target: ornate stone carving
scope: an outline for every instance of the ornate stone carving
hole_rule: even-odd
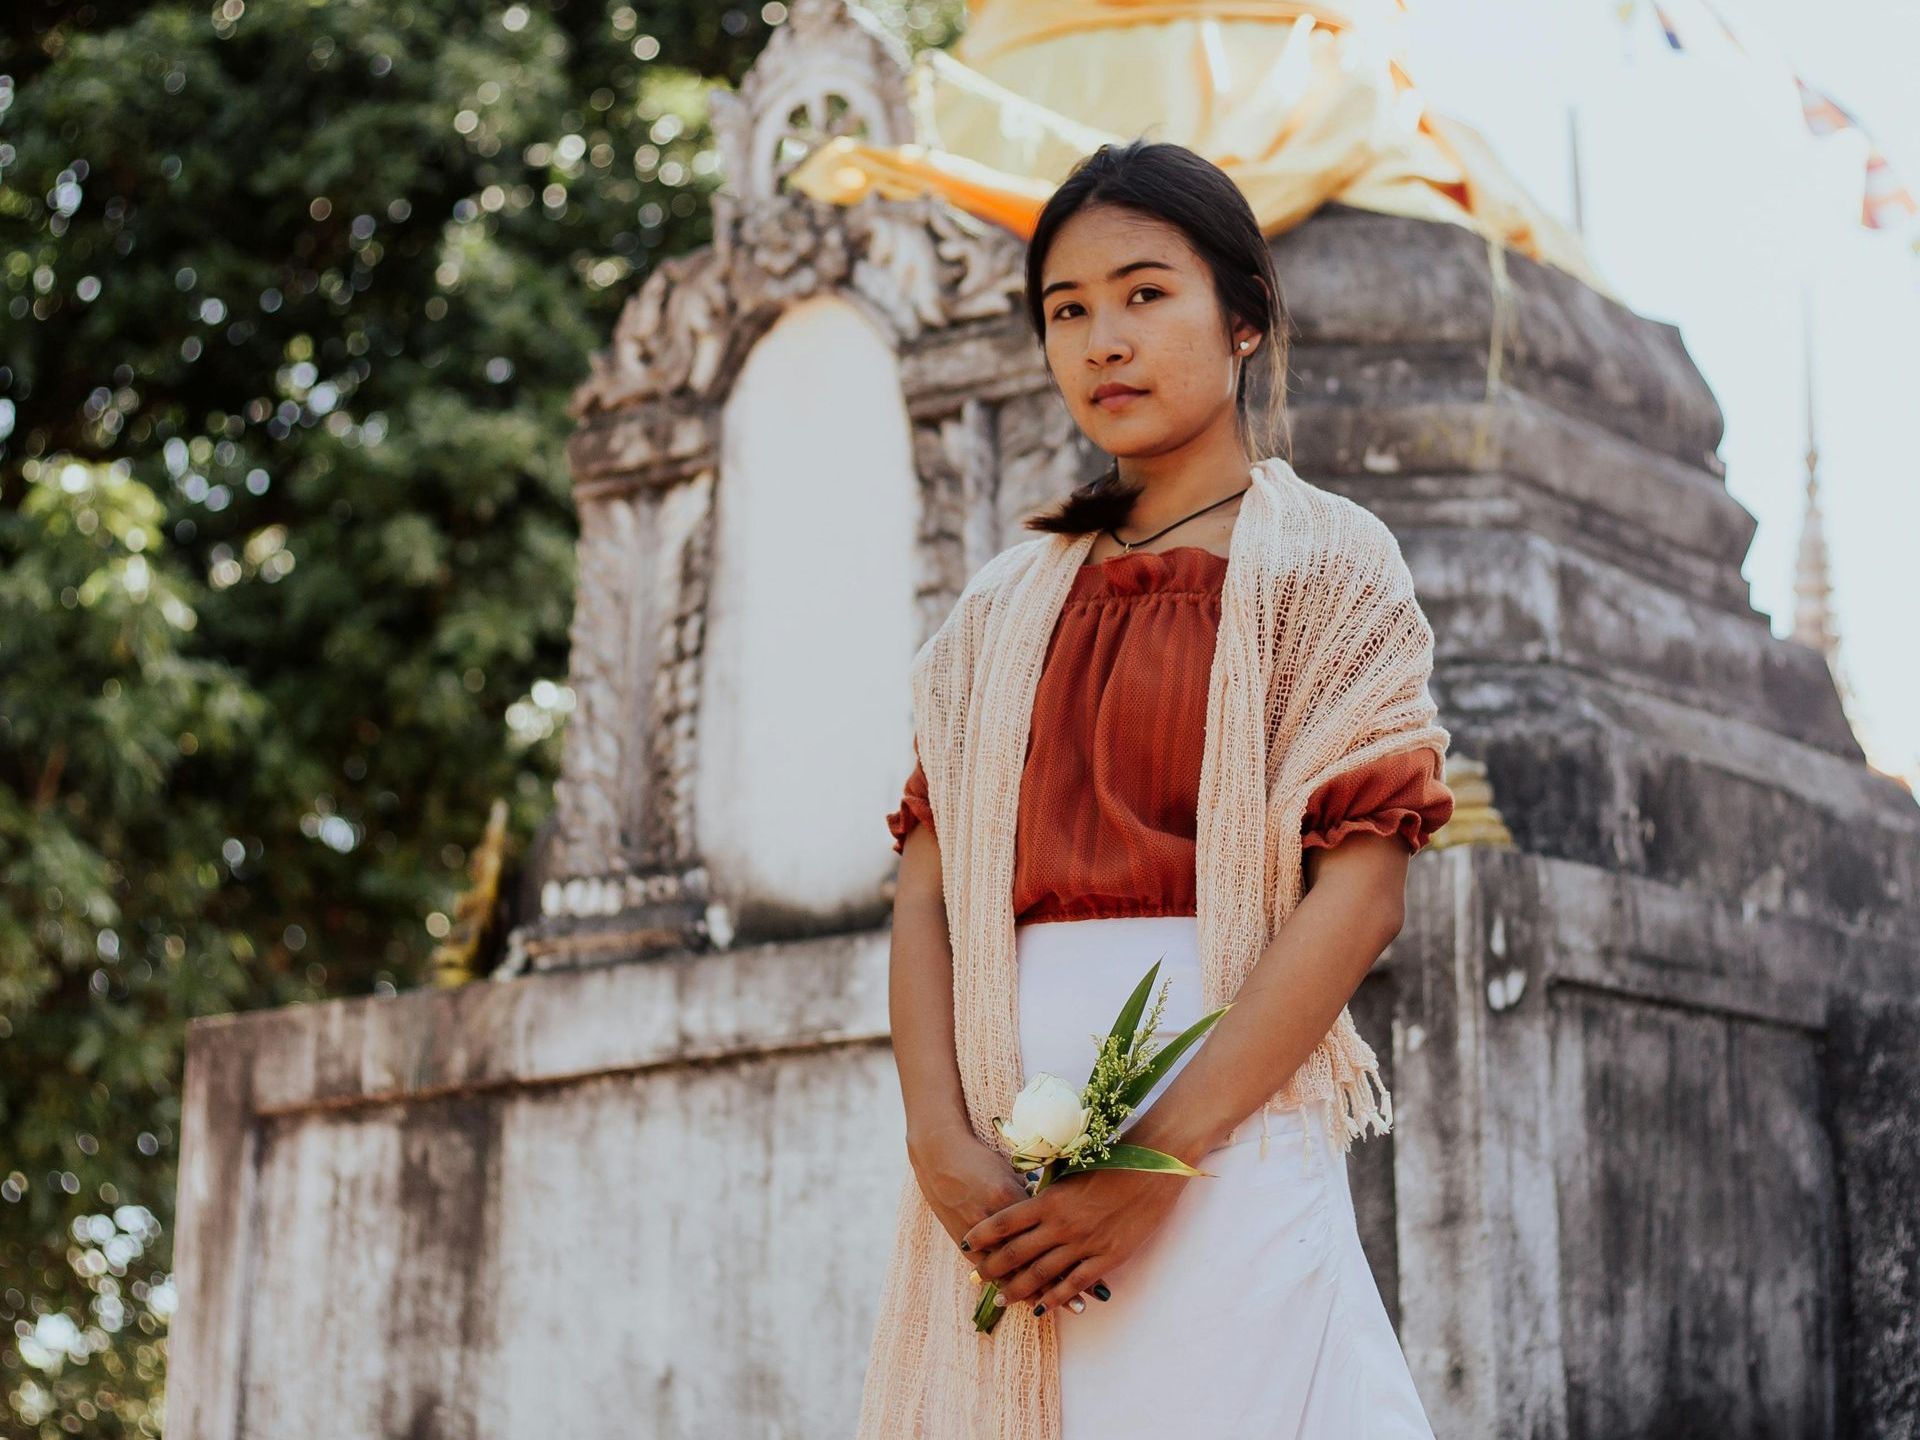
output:
[[[924,206],[924,224],[941,259],[949,263],[939,294],[944,323],[992,318],[1011,311],[1025,289],[1024,244],[1010,234],[946,204],[927,202]]]
[[[709,391],[717,375],[732,308],[719,255],[711,249],[659,262],[637,292],[625,302],[607,349],[589,356],[590,377],[574,389],[568,411],[578,420],[595,411],[609,411],[683,391],[699,396]]]
[[[714,243],[709,250],[660,262],[624,306],[607,349],[591,357],[591,376],[574,391],[569,409],[577,419],[661,398],[709,407],[725,397],[743,355],[786,305],[811,295],[845,289],[899,342],[912,341],[928,329],[1006,314],[1024,285],[1018,239],[930,197],[895,203],[874,195],[851,207],[830,206],[783,188],[784,178],[809,150],[840,134],[863,134],[877,144],[894,144],[914,134],[903,84],[909,61],[896,42],[864,14],[835,0],[807,0],[796,8],[736,93],[712,91],[714,124],[730,183],[714,197]]]
[[[570,629],[570,683],[576,698],[563,743],[562,775],[556,785],[556,807],[559,817],[559,870],[568,875],[599,873],[618,861],[622,849],[618,802],[622,747],[620,738],[632,718],[632,698],[628,692],[628,624],[634,534],[632,501],[624,497],[591,501],[580,507],[575,610]]]
[[[663,501],[654,519],[662,529],[660,554],[670,561],[670,577],[662,587],[672,596],[672,610],[659,615],[653,686],[647,715],[638,730],[645,738],[644,775],[635,798],[648,812],[637,862],[646,870],[684,865],[693,859],[693,783],[696,760],[697,723],[711,570],[716,474],[708,469]]]
[[[659,263],[625,304],[609,341],[569,403],[581,427],[571,446],[582,525],[572,673],[577,696],[559,789],[555,863],[540,896],[541,920],[516,939],[530,969],[631,957],[666,944],[727,944],[728,916],[713,913],[694,836],[693,795],[715,495],[717,419],[753,346],[794,302],[836,292],[853,301],[901,352],[924,508],[918,546],[928,576],[918,595],[927,632],[944,616],[967,575],[1005,542],[1003,512],[993,493],[1002,450],[1000,410],[1009,395],[1046,408],[1026,329],[1005,324],[1024,285],[1021,241],[932,197],[898,203],[875,195],[850,208],[822,203],[784,188],[786,175],[810,149],[840,134],[891,144],[913,136],[903,49],[870,19],[837,0],[801,0],[736,93],[713,94],[714,124],[730,184],[713,198],[713,245]],[[1072,427],[1062,416],[1021,425],[1016,467],[1037,480],[1077,461],[1071,452]],[[938,331],[973,326],[949,342]]]
[[[852,233],[863,242],[852,263],[851,290],[884,316],[897,341],[911,340],[927,329],[944,324],[947,318],[943,307],[943,268],[921,206],[911,206],[913,213],[903,215],[901,205],[870,197],[846,211]]]
[[[1012,540],[1018,517],[1055,500],[1101,471],[1108,462],[1079,431],[1058,395],[1049,386],[1011,397],[998,409],[998,488],[995,507],[999,548]]]
[[[879,146],[910,141],[914,132],[903,82],[911,60],[904,46],[867,13],[838,0],[794,0],[785,25],[777,31],[742,82],[738,95],[717,89],[709,93],[713,123],[733,192],[749,203],[782,198],[784,178],[815,146],[842,135],[858,135]]]
[[[916,539],[924,567],[916,592],[921,641],[934,633],[957,597],[969,573],[967,533],[971,518],[967,503],[968,489],[962,461],[950,441],[951,416],[923,420],[915,425],[913,434],[914,462],[920,490],[919,520]]]
[[[931,329],[1008,313],[1024,284],[1018,241],[978,231],[969,218],[938,201],[889,202],[873,196],[852,207],[828,206],[797,195],[744,205],[716,195],[712,249],[662,262],[624,306],[607,349],[590,357],[590,375],[572,395],[568,411],[579,420],[653,400],[674,399],[693,406],[714,406],[724,399],[747,350],[787,305],[813,295],[845,289],[899,345],[911,342]]]
[[[993,408],[970,397],[956,415],[941,425],[942,446],[959,480],[961,534],[963,541],[961,582],[1002,547],[997,505],[999,446]],[[946,598],[949,608],[958,591]]]

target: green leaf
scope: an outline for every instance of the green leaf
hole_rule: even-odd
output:
[[[1130,1044],[1137,1028],[1160,964],[1157,960],[1139,983],[1120,1013],[1110,1032],[1111,1037],[1126,1041]]]
[[[1121,1089],[1121,1099],[1130,1106],[1137,1107],[1139,1103],[1171,1068],[1185,1050],[1198,1041],[1211,1026],[1232,1007],[1231,1003],[1199,1019],[1159,1051],[1140,1074]]]
[[[1102,1169],[1133,1170],[1172,1173],[1193,1176],[1212,1176],[1216,1173],[1194,1168],[1172,1155],[1140,1145],[1121,1142],[1112,1146],[1107,1157],[1070,1169],[1069,1174]]]

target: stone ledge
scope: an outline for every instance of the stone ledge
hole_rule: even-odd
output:
[[[1709,1011],[1814,1032],[1826,1030],[1835,989],[1894,995],[1910,981],[1920,946],[1920,922],[1906,936],[1865,936],[1801,916],[1768,911],[1685,887],[1572,861],[1508,850],[1463,845],[1426,852],[1410,866],[1406,930],[1390,949],[1410,959],[1450,935],[1450,949],[1469,942],[1489,973],[1479,999],[1489,1012],[1532,1006],[1555,986],[1576,986],[1651,1003]],[[1454,929],[1471,914],[1478,929],[1471,940]]]
[[[1274,242],[1275,260],[1297,331],[1296,366],[1303,401],[1339,394],[1351,404],[1369,406],[1417,395],[1526,392],[1558,410],[1577,415],[1687,464],[1722,472],[1716,453],[1725,426],[1720,408],[1674,325],[1639,315],[1567,274],[1503,247],[1496,262],[1489,242],[1468,228],[1330,204]],[[1342,373],[1342,355],[1355,357],[1361,368]],[[1407,363],[1394,364],[1395,351],[1407,351]]]
[[[1449,669],[1464,664],[1543,663],[1606,677],[1621,687],[1658,694],[1701,711],[1739,714],[1777,733],[1858,758],[1858,748],[1818,652],[1773,635],[1764,618],[1751,610],[1736,615],[1670,589],[1656,589],[1611,559],[1573,549],[1524,530],[1411,531],[1400,538],[1422,607],[1434,629],[1441,664]]]
[[[1532,525],[1538,519],[1560,524],[1584,549],[1630,558],[1650,553],[1662,562],[1647,577],[1664,588],[1683,588],[1722,608],[1750,614],[1749,589],[1740,571],[1758,522],[1714,474],[1642,446],[1587,419],[1559,412],[1526,395],[1503,390],[1496,398],[1443,403],[1387,398],[1358,410],[1303,400],[1293,410],[1295,445],[1315,482],[1368,504],[1395,529],[1417,527],[1444,507],[1494,494],[1507,499],[1515,513],[1499,523]]]
[[[384,997],[359,997],[197,1020],[188,1029],[189,1066],[242,1064],[251,1113],[265,1115],[345,1105],[368,1105],[457,1092],[577,1082],[586,1077],[674,1065],[727,1061],[779,1052],[888,1042],[887,930],[801,942],[681,955]]]

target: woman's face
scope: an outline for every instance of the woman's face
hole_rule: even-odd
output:
[[[1047,363],[1077,425],[1098,448],[1115,457],[1155,455],[1184,446],[1217,425],[1234,426],[1238,370],[1261,343],[1258,330],[1240,321],[1231,336],[1224,327],[1211,275],[1177,228],[1157,218],[1117,206],[1094,203],[1078,211],[1061,226],[1045,259],[1041,285]],[[1113,383],[1144,391],[1129,397],[1095,400],[1096,389]]]

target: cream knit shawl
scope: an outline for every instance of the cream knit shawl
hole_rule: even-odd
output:
[[[1301,822],[1310,795],[1327,780],[1391,754],[1449,744],[1428,691],[1434,641],[1394,534],[1360,504],[1305,483],[1280,457],[1256,462],[1231,537],[1209,685],[1197,813],[1197,935],[1206,1010],[1226,1004],[1302,895]],[[911,666],[915,732],[938,832],[952,955],[956,1053],[971,1125],[983,1142],[997,1143],[991,1118],[1008,1114],[1021,1085],[1012,883],[1018,796],[1038,675],[1064,599],[1096,537],[1046,534],[1016,543],[983,564]],[[910,1166],[901,1193],[892,1258],[883,1285],[859,1423],[859,1440],[1058,1440],[1061,1430],[1055,1321],[1014,1305],[987,1336],[974,1329],[970,1265],[925,1203]],[[1345,1010],[1299,1071],[1262,1106],[1263,1144],[1268,1110],[1318,1103],[1343,1153],[1367,1127],[1384,1134],[1393,1116],[1374,1054]],[[1088,1015],[1090,1029],[1103,1029],[1112,1017]]]

